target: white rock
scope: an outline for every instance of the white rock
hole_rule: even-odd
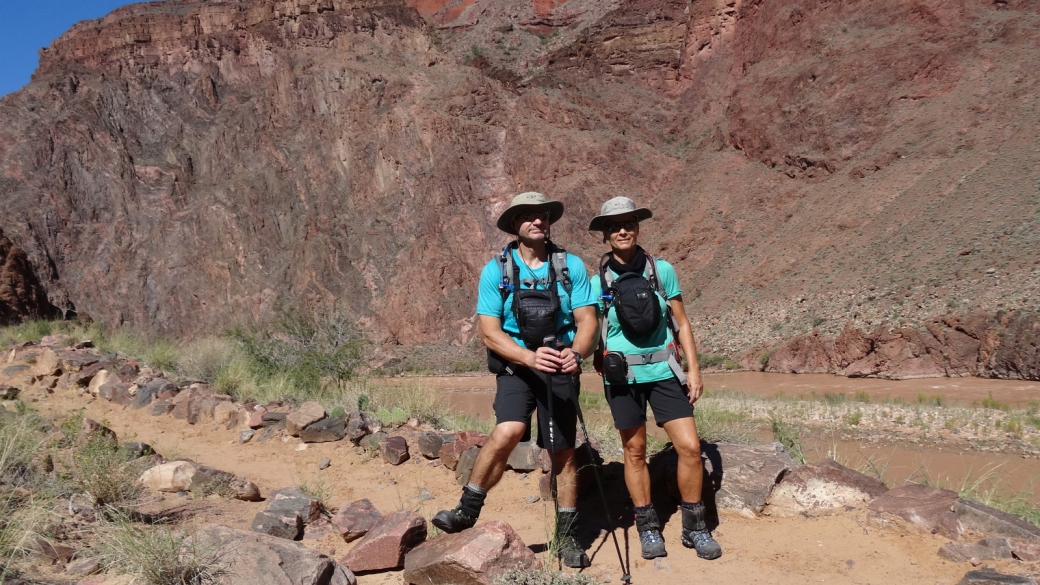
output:
[[[219,425],[225,425],[231,421],[238,413],[241,407],[230,401],[226,401],[224,402],[220,402],[215,406],[213,415],[215,423]]]
[[[103,385],[107,383],[110,377],[110,373],[106,370],[100,370],[91,380],[88,387],[88,392],[94,396],[99,396],[99,388]]]
[[[139,479],[140,483],[149,489],[162,492],[174,492],[187,491],[190,487],[197,469],[191,462],[183,461],[175,461],[155,466],[145,471]]]

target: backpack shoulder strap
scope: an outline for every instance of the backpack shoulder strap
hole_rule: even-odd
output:
[[[600,259],[598,271],[601,289],[600,294],[600,299],[603,300],[604,308],[601,318],[600,335],[600,351],[607,352],[607,333],[609,324],[608,317],[608,312],[613,302],[613,298],[609,291],[614,279],[613,272],[607,268],[607,264],[611,257],[611,253],[607,252]]]
[[[499,287],[504,302],[518,281],[516,266],[513,258],[512,251],[516,245],[514,241],[505,247],[501,253],[497,257],[499,264],[501,277]]]
[[[650,254],[644,252],[647,259],[645,273],[654,290],[663,296],[664,294],[657,273],[656,262],[656,258]]]
[[[566,293],[570,295],[572,287],[569,268],[567,262],[567,252],[562,248],[549,241],[548,243],[549,259],[553,274],[556,281],[562,284]]]

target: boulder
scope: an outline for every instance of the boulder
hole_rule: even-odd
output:
[[[787,517],[806,512],[864,505],[889,490],[884,483],[877,479],[844,467],[832,459],[826,459],[798,467],[786,473],[767,499],[766,514],[776,516]]]
[[[290,412],[286,417],[286,432],[292,436],[299,436],[300,432],[309,425],[325,418],[326,412],[323,406],[316,402],[308,401],[303,404],[298,408]]]
[[[536,441],[519,442],[509,456],[507,463],[507,467],[521,473],[525,473],[540,469],[542,468],[541,456],[544,449],[538,446]]]
[[[393,465],[399,465],[409,459],[409,452],[407,442],[404,437],[398,436],[393,436],[384,439],[378,443],[379,452],[383,460]]]
[[[355,573],[395,569],[402,567],[406,553],[426,540],[427,532],[426,520],[421,516],[410,510],[402,510],[386,516],[354,546],[339,562]]]
[[[267,508],[268,512],[299,515],[305,524],[318,519],[322,509],[319,501],[295,488],[285,488],[272,492],[269,496],[271,502]]]
[[[189,422],[195,424],[202,422],[209,422],[215,420],[216,409],[222,404],[228,403],[232,402],[232,397],[225,395],[204,394],[198,401],[192,401],[189,405]],[[217,424],[226,424],[226,420]]]
[[[455,470],[456,483],[463,486],[468,483],[472,470],[474,464],[480,451],[480,447],[471,447],[459,457]]]
[[[379,446],[379,443],[388,437],[387,433],[379,431],[366,436],[359,442],[359,446],[360,446],[370,452],[374,452],[378,450]]]
[[[351,572],[328,557],[291,541],[254,532],[248,532],[218,525],[206,525],[192,539],[198,550],[213,551],[214,555],[224,559],[229,565],[229,574],[220,582],[229,585],[356,585],[356,578]]]
[[[148,411],[151,416],[164,416],[171,413],[174,408],[174,404],[169,400],[157,400],[152,402]]]
[[[443,464],[450,470],[455,470],[460,455],[472,447],[481,447],[486,443],[488,436],[476,431],[469,430],[456,433],[453,441],[444,445],[439,453],[439,456]]]
[[[309,425],[299,433],[300,439],[307,443],[312,443],[333,442],[343,439],[345,435],[346,425],[346,420],[344,416],[333,417],[325,418]]]
[[[135,410],[143,408],[149,405],[156,396],[158,394],[163,391],[176,391],[176,386],[171,382],[162,378],[156,378],[146,385],[139,388],[134,397],[130,407]]]
[[[1040,561],[1040,542],[1034,541],[1026,541],[1014,539],[1009,539],[1012,555],[1014,558],[1024,562],[1033,562]]]
[[[94,364],[101,360],[102,357],[92,351],[87,351],[71,349],[58,350],[58,356],[61,362],[61,367],[62,371],[69,373],[77,372]]]
[[[213,417],[215,424],[222,425],[227,425],[236,419],[242,407],[231,401],[221,401],[216,404],[213,411]]]
[[[31,369],[32,375],[39,377],[55,375],[60,372],[61,364],[58,356],[51,348],[45,348],[35,356],[35,363]],[[3,373],[8,376],[6,368]]]
[[[417,445],[422,456],[428,459],[435,459],[439,458],[440,450],[443,446],[445,442],[442,434],[435,432],[422,432],[417,437]]]
[[[139,482],[149,489],[162,492],[176,492],[187,491],[191,488],[197,469],[194,463],[187,461],[175,461],[155,466],[145,471],[139,478]]]
[[[99,561],[95,558],[86,558],[70,562],[65,569],[65,573],[68,577],[75,578],[84,577],[95,574],[100,572],[102,568]]]
[[[31,376],[30,366],[21,364],[7,366],[0,371],[0,375],[7,377],[11,377],[19,375],[29,374]]]
[[[919,484],[909,484],[892,489],[876,498],[868,505],[868,509],[875,520],[885,521],[887,516],[896,517],[914,527],[955,540],[959,537],[961,531],[956,516],[951,509],[960,498],[956,492],[940,489]]]
[[[267,413],[267,408],[258,405],[250,414],[248,425],[251,429],[258,429],[263,427],[263,415]]]
[[[104,360],[84,368],[76,372],[69,373],[68,384],[81,387],[88,387],[95,377],[101,372],[110,368],[114,369],[116,365],[112,359],[104,359]]]
[[[955,562],[968,562],[973,559],[981,561],[1013,558],[1010,545],[1007,538],[994,537],[982,539],[976,544],[956,542],[945,543],[939,550],[939,556]]]
[[[289,540],[297,540],[302,536],[304,528],[304,524],[300,515],[286,515],[269,512],[265,510],[256,514],[251,525],[251,530],[254,532]]]
[[[261,415],[261,425],[265,428],[285,428],[286,424],[287,413],[281,412],[266,412]]]
[[[970,571],[959,581],[957,585],[1037,585],[1036,580],[1030,576],[1026,575],[1011,575],[1001,573],[991,568],[983,568],[982,570]]]
[[[99,387],[98,392],[98,396],[105,400],[124,407],[129,406],[133,399],[129,391],[131,385],[111,381]]]
[[[502,521],[490,521],[456,534],[447,534],[420,545],[406,555],[403,577],[405,582],[412,584],[445,585],[490,585],[494,579],[513,568],[533,569],[538,565],[535,555],[508,524]]]
[[[332,517],[331,521],[346,542],[350,542],[364,536],[382,520],[382,516],[369,499],[362,499],[353,502],[343,507]]]
[[[205,494],[217,493],[223,495],[230,495],[231,489],[231,483],[236,479],[235,475],[229,472],[219,470],[206,466],[196,464],[196,472],[194,476],[189,490],[195,492]]]
[[[368,426],[362,412],[358,410],[354,410],[350,415],[347,422],[345,432],[345,437],[355,444],[358,444],[364,437],[370,433]]]
[[[1018,517],[969,499],[960,499],[952,506],[961,527],[967,530],[973,530],[986,534],[998,535],[1025,540],[1040,540],[1040,528]]]
[[[104,385],[108,383],[113,376],[112,376],[108,370],[102,369],[91,379],[88,385],[88,390],[91,395],[95,396],[99,396],[99,389]]]
[[[229,487],[232,492],[234,498],[242,501],[257,502],[263,499],[257,486],[252,482],[244,478],[236,476],[230,482]]]

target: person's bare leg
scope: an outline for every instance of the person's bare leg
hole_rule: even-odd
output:
[[[564,508],[574,508],[577,504],[577,469],[574,456],[574,448],[562,449],[556,451],[557,489],[557,496],[559,507]]]
[[[650,478],[646,463],[646,424],[635,427],[619,430],[623,446],[624,458],[624,472],[625,482],[631,498],[635,507],[642,507],[651,504],[651,489]]]
[[[496,425],[484,446],[480,450],[471,473],[469,483],[478,486],[486,491],[497,485],[503,476],[508,458],[523,436],[526,429],[526,424],[522,422],[504,422]]]
[[[700,440],[697,433],[695,420],[691,417],[666,422],[663,425],[677,451],[679,458],[677,477],[682,498],[682,528],[681,539],[684,546],[696,549],[698,556],[705,559],[715,559],[722,555],[721,545],[715,541],[707,527],[705,506],[702,501],[703,473],[703,464],[701,460]]]
[[[522,422],[505,422],[497,425],[485,444],[480,450],[471,472],[469,484],[463,488],[462,497],[457,507],[450,510],[443,510],[434,515],[431,521],[436,527],[447,533],[454,533],[472,527],[475,523],[483,506],[487,491],[496,485],[501,479],[509,456],[525,432],[526,424]]]
[[[688,417],[665,422],[663,426],[678,454],[678,465],[677,478],[680,493],[684,502],[695,503],[702,501],[703,471],[703,465],[701,457],[700,440],[698,435],[694,418]]]

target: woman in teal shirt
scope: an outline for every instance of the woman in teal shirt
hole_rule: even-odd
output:
[[[635,521],[640,537],[643,559],[667,556],[660,523],[650,499],[650,479],[646,464],[646,407],[652,408],[657,425],[664,428],[678,454],[678,483],[682,499],[682,523],[681,540],[684,546],[696,549],[698,557],[716,559],[723,553],[707,527],[702,497],[703,469],[699,439],[693,414],[693,405],[703,393],[703,387],[692,329],[685,312],[677,275],[668,262],[650,257],[638,244],[640,221],[653,217],[650,209],[638,208],[630,198],[616,197],[603,204],[600,214],[593,218],[589,226],[589,231],[601,231],[610,250],[601,260],[599,273],[591,281],[592,290],[601,292],[601,346],[597,354],[597,362],[602,361],[606,397],[624,446],[625,481],[634,505]],[[683,371],[677,355],[676,340],[681,348],[688,369]]]

